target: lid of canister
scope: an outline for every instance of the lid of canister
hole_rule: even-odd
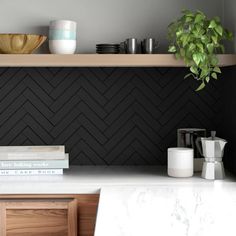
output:
[[[198,128],[179,128],[178,131],[192,131],[194,132],[197,131],[195,132],[200,131],[206,131],[206,129]]]
[[[173,148],[168,148],[168,152],[193,152],[193,149],[191,148],[177,147]]]

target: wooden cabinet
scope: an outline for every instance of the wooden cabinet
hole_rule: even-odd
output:
[[[94,233],[99,195],[96,194],[92,195],[85,195],[18,195],[0,196],[0,236],[42,236],[40,235],[49,236],[93,236]]]
[[[62,236],[66,235],[71,236],[77,236],[77,210],[76,199],[47,199],[20,199],[18,200],[4,200],[0,201],[1,209],[1,216],[0,221],[2,226],[1,229],[1,236],[10,236],[31,235],[38,236],[42,235],[47,236],[51,236],[55,235]]]

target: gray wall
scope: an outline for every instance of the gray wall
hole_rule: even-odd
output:
[[[236,34],[236,1],[234,0],[224,0],[224,20],[225,26],[229,29],[235,34]],[[227,44],[227,52],[236,52],[236,37],[232,42],[228,43]]]
[[[59,19],[70,19],[78,22],[78,52],[93,52],[97,42],[119,42],[128,37],[136,37],[141,39],[145,37],[157,37],[160,41],[160,50],[165,52],[167,43],[166,38],[166,29],[168,24],[176,18],[182,9],[199,9],[204,11],[211,16],[217,15],[223,17],[222,11],[223,0],[157,0],[91,0],[42,0],[38,1],[34,0],[1,0],[0,32],[43,33],[47,33],[47,26],[50,20]]]

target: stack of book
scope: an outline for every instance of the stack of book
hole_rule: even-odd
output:
[[[69,168],[69,155],[65,151],[65,146],[0,146],[0,176],[7,175],[63,175],[63,169]]]

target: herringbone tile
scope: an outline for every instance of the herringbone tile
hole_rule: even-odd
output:
[[[66,144],[66,149],[70,154],[70,163],[84,165],[153,165],[166,163],[166,148],[176,145],[176,129],[182,127],[203,127],[209,129],[217,129],[221,121],[221,111],[222,107],[221,94],[221,81],[211,83],[206,90],[199,93],[193,92],[197,85],[194,80],[182,80],[187,70],[183,68],[54,68],[0,68],[0,145]]]

